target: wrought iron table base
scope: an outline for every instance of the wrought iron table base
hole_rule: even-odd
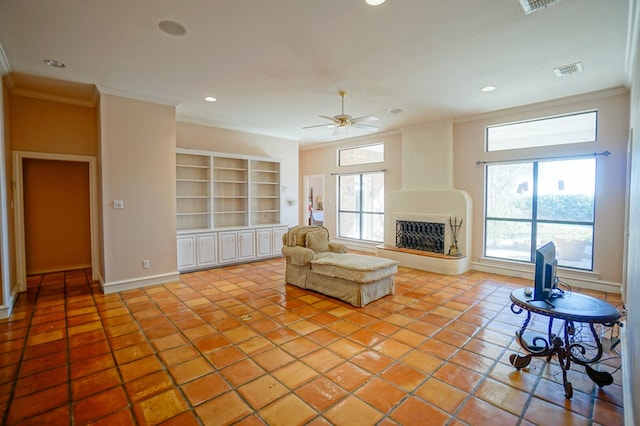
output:
[[[531,312],[527,310],[527,317],[520,330],[515,333],[520,346],[529,353],[525,355],[511,354],[509,359],[511,364],[519,370],[528,366],[533,356],[547,357],[547,363],[556,355],[562,372],[563,384],[566,398],[570,399],[573,395],[573,386],[567,379],[567,372],[570,368],[572,362],[584,366],[588,376],[600,387],[613,383],[613,376],[607,372],[596,371],[589,365],[600,360],[603,353],[603,347],[593,323],[588,324],[597,348],[595,356],[591,358],[579,358],[574,354],[578,352],[584,357],[587,351],[582,342],[576,342],[571,339],[575,336],[575,328],[574,321],[564,319],[562,327],[562,337],[553,333],[553,317],[549,317],[547,337],[536,336],[529,342],[524,337],[525,331],[531,319]],[[516,314],[521,314],[525,309],[512,303],[511,310]]]

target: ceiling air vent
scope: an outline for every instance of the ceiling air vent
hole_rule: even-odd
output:
[[[532,13],[540,9],[545,8],[553,4],[558,2],[560,0],[519,0],[526,14]]]
[[[582,72],[583,70],[583,66],[581,62],[576,63],[562,66],[554,69],[556,76],[560,77],[574,74],[575,73]]]

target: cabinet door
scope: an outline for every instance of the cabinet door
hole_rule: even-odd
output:
[[[239,258],[243,259],[254,258],[255,256],[255,234],[253,230],[248,231],[238,231],[238,238],[239,242],[238,246]]]
[[[257,243],[257,256],[260,257],[264,256],[268,256],[272,254],[272,234],[273,234],[271,229],[256,229]]]
[[[281,253],[283,244],[283,237],[286,233],[287,232],[287,228],[277,228],[273,229],[273,254],[277,254]]]
[[[219,260],[221,263],[234,261],[238,259],[237,250],[237,236],[236,232],[221,232],[219,235]]]
[[[177,237],[178,270],[188,269],[196,266],[195,247],[195,236],[187,236],[185,237]]]
[[[198,266],[203,266],[212,265],[217,262],[217,258],[216,254],[217,250],[217,234],[206,234],[204,235],[197,235],[197,260]]]

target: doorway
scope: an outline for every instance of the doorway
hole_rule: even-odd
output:
[[[324,225],[325,221],[324,200],[325,189],[324,184],[324,175],[312,175],[304,177],[305,185],[305,200],[306,216],[305,220],[307,225]]]
[[[14,177],[16,184],[15,201],[16,253],[16,274],[19,291],[26,291],[26,276],[32,274],[91,267],[93,280],[98,280],[97,209],[95,178],[95,161],[94,157],[26,152],[14,152]]]

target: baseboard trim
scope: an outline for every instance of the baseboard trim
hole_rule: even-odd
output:
[[[13,310],[13,306],[9,305],[2,304],[1,306],[0,304],[0,319],[6,319],[10,317]]]
[[[123,280],[108,282],[101,282],[101,286],[104,293],[108,294],[150,286],[174,282],[178,282],[180,275],[178,271],[169,273],[151,276],[136,278],[128,280]]]
[[[16,302],[20,294],[12,291],[8,296],[6,301],[0,307],[0,319],[5,319],[9,318],[12,314],[15,307]],[[15,286],[11,289],[14,290]]]
[[[557,273],[560,280],[564,281],[572,287],[605,292],[617,294],[621,293],[622,284],[608,281],[600,280],[595,273],[559,269]],[[534,276],[533,269],[533,265],[528,264],[504,263],[477,262],[471,262],[471,270],[483,272],[492,273],[519,278],[530,279],[533,281]]]

